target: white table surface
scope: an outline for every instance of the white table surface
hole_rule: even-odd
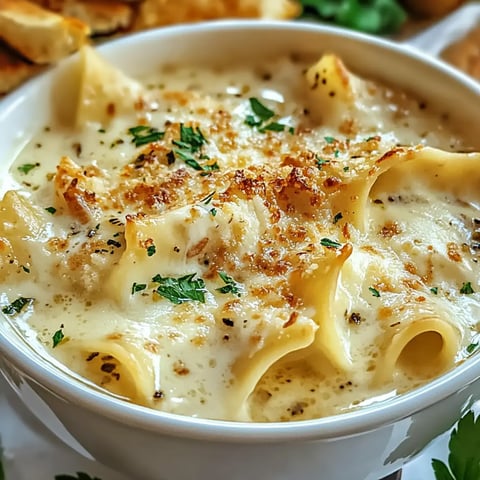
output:
[[[0,437],[4,452],[3,462],[6,476],[6,480],[54,480],[54,476],[60,474],[75,474],[75,472],[82,471],[105,480],[141,480],[141,478],[130,479],[76,453],[60,441],[26,410],[13,392],[0,375]],[[431,464],[431,458],[445,459],[448,453],[447,449],[448,435],[444,435],[432,443],[423,453],[404,468],[402,480],[434,480]]]

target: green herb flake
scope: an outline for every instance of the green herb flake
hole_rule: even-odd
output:
[[[432,465],[435,475],[436,480],[475,480],[480,479],[480,415],[475,419],[474,411],[468,411],[459,421],[451,433],[448,445],[449,450],[448,465],[437,459],[432,459]]]
[[[32,170],[35,168],[40,166],[39,162],[34,164],[28,163],[21,165],[18,167],[17,168],[18,171],[26,175],[27,174]]]
[[[22,264],[22,268],[25,273],[29,273],[31,272],[29,268],[27,266],[23,265]]]
[[[219,276],[225,284],[224,286],[216,289],[219,292],[224,294],[231,293],[236,296],[240,297],[243,291],[243,286],[235,281],[232,277],[228,275],[224,272],[218,272]]]
[[[464,282],[461,288],[460,289],[460,293],[463,294],[471,294],[475,293],[471,285],[471,282]]]
[[[333,222],[335,224],[340,220],[344,217],[343,216],[341,212],[337,213],[334,217]]]
[[[127,129],[129,130],[127,132],[133,136],[132,141],[135,145],[137,147],[161,140],[164,137],[165,133],[160,131],[157,128],[141,125]]]
[[[330,248],[338,249],[339,248],[342,246],[339,242],[332,240],[328,238],[323,238],[320,240],[320,244],[325,247]]]
[[[134,294],[144,290],[147,288],[147,285],[142,283],[143,284],[140,284],[135,282],[132,284],[131,293],[133,296]]]
[[[315,155],[316,165],[319,170],[322,170],[323,165],[330,163],[330,160],[328,159],[324,159],[322,158],[317,155]]]
[[[349,166],[344,166],[343,169],[344,172],[348,172],[349,170]]]
[[[209,211],[210,214],[214,217],[215,217],[217,213],[217,209],[215,208],[211,208]]]
[[[291,135],[294,135],[295,133],[295,129],[292,125],[288,130]]]
[[[259,118],[260,122],[264,122],[268,120],[275,115],[273,111],[269,109],[258,100],[257,98],[253,97],[249,98],[250,105],[252,110],[258,118]]]
[[[14,315],[18,314],[23,310],[25,306],[32,304],[35,300],[32,298],[19,297],[14,301],[10,304],[2,308],[2,312],[7,315]]]
[[[369,287],[369,291],[371,292],[372,296],[377,297],[377,298],[380,297],[380,292],[378,290],[373,287]]]
[[[475,352],[479,346],[479,345],[478,341],[477,343],[473,343],[469,344],[466,348],[466,351],[469,355]]]
[[[338,149],[336,149],[334,153],[334,157],[337,158],[339,157],[339,153],[340,153]]]
[[[76,476],[65,474],[56,475],[54,479],[55,480],[101,480],[100,478],[96,477],[92,477],[89,475],[83,472],[77,472]]]
[[[62,341],[65,337],[65,336],[63,332],[63,326],[53,334],[52,339],[53,344],[53,348],[57,347]]]
[[[53,215],[57,212],[56,208],[52,206],[50,207],[46,207],[45,210],[49,213]]]
[[[337,140],[334,137],[330,136],[325,136],[324,139],[327,143],[327,144],[331,144],[335,142]]]
[[[438,293],[438,287],[432,287],[431,289],[430,287],[430,292],[434,294],[435,295],[439,294]]]
[[[200,278],[195,278],[196,274],[194,273],[177,278],[169,277],[163,277],[158,274],[152,278],[152,281],[159,284],[155,291],[157,293],[161,296],[169,300],[176,305],[190,301],[197,301],[205,304],[205,282]]]
[[[277,132],[284,131],[285,127],[285,125],[277,122],[272,122],[268,124],[260,128],[259,127],[259,132],[273,131]]]
[[[149,245],[146,250],[147,250],[147,256],[151,257],[152,256],[156,253],[156,247],[153,243],[152,245]]]
[[[212,192],[202,199],[200,200],[204,205],[208,205],[210,203],[214,196],[216,192],[214,191]]]

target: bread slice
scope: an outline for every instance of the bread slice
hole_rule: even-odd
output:
[[[198,0],[194,1],[188,0],[145,0],[140,4],[137,17],[133,29],[140,30],[168,24],[191,22],[224,18],[261,18],[284,19],[293,18],[300,13],[299,3],[293,0]]]
[[[39,72],[42,68],[27,61],[22,58],[7,45],[0,41],[0,95],[5,94],[12,90],[26,80]]]
[[[134,8],[132,2],[126,2],[119,0],[30,0],[46,8],[64,16],[76,18],[89,26],[92,35],[110,35],[128,29],[132,23],[134,14]]]
[[[65,18],[58,14],[47,10],[40,6],[24,0],[0,0],[0,37],[14,49],[27,59],[38,64],[44,64],[53,63],[75,51],[86,42],[90,31],[87,25],[77,19]]]

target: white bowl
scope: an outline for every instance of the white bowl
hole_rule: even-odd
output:
[[[480,354],[423,387],[379,404],[339,416],[292,423],[250,424],[188,418],[151,410],[115,399],[72,378],[46,361],[5,322],[0,322],[0,368],[27,406],[54,431],[76,448],[139,480],[234,480],[255,479],[270,480],[376,480],[398,469],[435,437],[447,430],[474,401],[480,398]],[[447,66],[413,49],[379,39],[328,27],[294,23],[224,22],[167,28],[123,38],[100,48],[104,56],[130,75],[141,75],[164,63],[212,63],[274,56],[282,53],[303,52],[319,55],[326,50],[335,52],[354,70],[366,76],[399,86],[443,107],[467,133],[480,123],[480,86]],[[8,170],[9,162],[31,134],[47,123],[52,114],[52,98],[68,91],[61,83],[71,59],[59,67],[32,81],[0,103],[0,148],[3,174]]]

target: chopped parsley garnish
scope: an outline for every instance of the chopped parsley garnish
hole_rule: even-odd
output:
[[[204,205],[208,205],[211,201],[216,192],[214,191],[212,192],[202,199],[200,200]]]
[[[54,480],[101,480],[100,478],[96,477],[92,477],[89,475],[83,472],[77,472],[77,476],[73,476],[65,474],[56,475]]]
[[[277,122],[272,122],[268,124],[260,128],[259,127],[259,132],[272,131],[281,132],[279,131],[284,131],[285,127],[285,125]]]
[[[349,166],[344,166],[343,169],[344,173],[345,172],[349,171]]]
[[[22,264],[22,268],[25,273],[30,273],[30,270],[27,266],[23,265]]]
[[[240,297],[242,293],[243,288],[241,284],[237,283],[234,279],[225,273],[220,271],[218,274],[225,284],[224,286],[216,289],[219,292],[224,294],[231,293],[235,295]]]
[[[333,222],[335,224],[340,220],[344,217],[343,216],[341,212],[337,213],[334,217]]]
[[[217,209],[215,208],[211,208],[209,211],[209,212],[212,216],[216,216],[217,212]]]
[[[276,114],[260,102],[257,98],[251,97],[249,100],[251,108],[255,115],[257,116],[260,121],[260,123],[264,122],[268,120]]]
[[[139,284],[135,282],[132,284],[131,293],[133,295],[138,292],[145,290],[147,287],[147,285],[145,284]]]
[[[158,274],[152,278],[152,281],[159,284],[155,291],[157,293],[175,304],[180,304],[189,301],[198,301],[205,304],[205,282],[200,278],[195,278],[196,274],[194,273],[177,278],[169,277],[163,277]]]
[[[469,344],[466,348],[467,353],[470,354],[474,353],[477,348],[479,347],[479,343],[477,342],[478,343],[473,343]]]
[[[246,115],[245,124],[252,127],[258,127],[258,132],[264,133],[267,131],[271,131],[280,132],[285,130],[286,125],[275,121],[267,123],[271,118],[275,116],[275,112],[271,110],[261,103],[257,98],[251,97],[249,100],[251,109],[255,115]],[[295,130],[290,127],[289,132],[293,134]]]
[[[45,208],[46,211],[53,215],[57,212],[56,208],[52,206],[50,207]]]
[[[24,174],[28,174],[29,172],[35,168],[40,166],[39,162],[34,164],[28,163],[18,166],[17,169],[17,170]]]
[[[149,257],[153,256],[156,252],[156,247],[153,243],[152,245],[149,245],[146,250],[147,250],[147,254]]]
[[[315,155],[316,165],[319,170],[321,170],[323,165],[330,163],[330,160],[328,159],[324,159],[320,157],[317,155]]]
[[[378,298],[379,296],[380,298],[380,292],[376,289],[373,287],[369,287],[369,290],[373,296]]]
[[[475,480],[480,478],[480,415],[476,419],[473,411],[470,411],[459,420],[457,425],[452,431],[448,445],[449,449],[448,465],[437,459],[432,459],[432,465],[435,475],[436,480]]]
[[[52,337],[53,347],[54,348],[58,346],[61,343],[65,336],[63,332],[63,325],[62,328],[61,328],[54,333]]]
[[[293,127],[289,127],[288,132],[289,130],[289,133],[293,135],[295,132],[295,128]]]
[[[463,294],[471,294],[475,293],[471,285],[471,282],[464,282],[461,288],[460,289],[460,293]]]
[[[198,160],[209,160],[210,158],[206,155],[201,153],[201,147],[208,142],[201,131],[199,127],[184,126],[186,125],[180,123],[180,140],[175,140],[171,143],[178,147],[167,154],[167,160],[169,164],[173,163],[178,156],[189,166],[198,171],[201,171],[205,173],[217,170],[219,169],[217,162],[206,164],[201,164]]]
[[[434,294],[435,295],[439,294],[438,293],[438,287],[432,287],[431,289],[430,287],[430,292]]]
[[[157,129],[153,127],[145,126],[141,125],[134,127],[128,129],[128,133],[133,136],[132,142],[137,147],[151,143],[162,139],[166,132],[162,132]]]
[[[332,240],[328,238],[323,238],[320,240],[320,244],[325,247],[330,248],[334,248],[336,249],[341,247],[342,246],[339,242]]]
[[[334,153],[334,157],[337,158],[339,157],[339,153],[340,153],[338,149],[336,149]]]
[[[34,299],[32,298],[19,297],[14,301],[10,304],[2,308],[2,311],[4,314],[11,315],[19,314],[23,309],[26,306],[32,303],[33,303]]]
[[[327,144],[331,144],[337,140],[333,137],[331,136],[325,136],[324,139],[327,143]]]

